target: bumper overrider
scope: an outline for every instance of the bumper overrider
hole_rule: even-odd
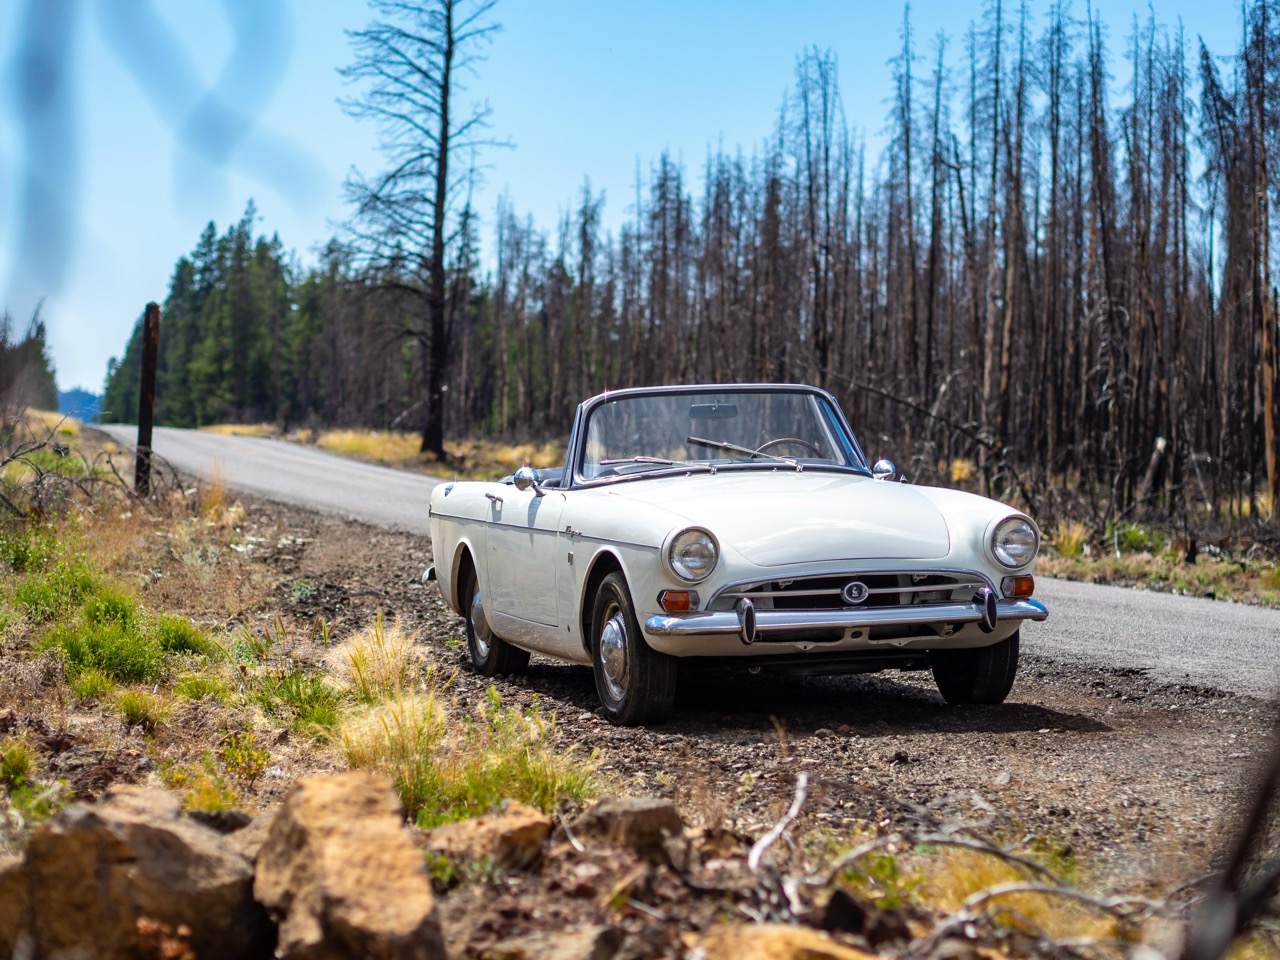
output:
[[[1025,620],[1044,621],[1049,614],[1043,603],[1033,599],[997,599],[991,588],[983,588],[968,602],[937,603],[875,608],[849,608],[818,611],[759,609],[747,598],[741,598],[732,610],[653,615],[645,621],[645,630],[652,635],[666,637],[735,635],[745,644],[768,638],[770,634],[802,630],[831,630],[942,624],[958,627],[976,623],[984,632],[993,632],[1000,623]]]

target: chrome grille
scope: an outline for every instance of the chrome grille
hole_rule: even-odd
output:
[[[719,592],[708,607],[713,610],[730,610],[739,599],[746,597],[759,609],[796,610],[826,610],[846,608],[882,608],[935,603],[968,602],[981,587],[990,585],[982,576],[964,571],[909,570],[905,571],[859,571],[754,581],[730,585]],[[866,600],[850,604],[841,592],[855,580],[867,587]]]

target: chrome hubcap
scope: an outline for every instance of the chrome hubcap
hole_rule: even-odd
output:
[[[614,700],[621,700],[625,697],[627,677],[627,629],[624,616],[621,611],[615,611],[611,617],[604,623],[599,640],[599,661],[602,675],[610,696]]]
[[[473,651],[477,659],[483,660],[489,655],[492,633],[485,616],[482,597],[477,586],[471,600],[470,613]]]

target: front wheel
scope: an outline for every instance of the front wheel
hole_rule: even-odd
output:
[[[598,695],[608,719],[616,725],[629,726],[662,721],[671,711],[676,690],[677,660],[651,649],[642,636],[625,578],[621,572],[614,572],[604,578],[595,596],[591,617],[593,671]]]
[[[531,654],[509,644],[493,633],[486,617],[478,578],[473,575],[465,585],[464,596],[467,596],[465,623],[468,651],[473,665],[480,674],[488,677],[525,673]]]
[[[1017,630],[1009,637],[993,645],[981,648],[933,651],[929,657],[936,685],[946,701],[951,704],[1000,704],[1008,697],[1015,679],[1019,655],[1020,634]]]

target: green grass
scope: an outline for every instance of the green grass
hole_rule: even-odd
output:
[[[64,557],[44,571],[25,574],[14,589],[14,600],[37,623],[49,622],[67,615],[102,588],[101,581],[81,559]]]
[[[83,606],[83,617],[88,624],[95,625],[114,623],[128,630],[136,624],[138,618],[137,603],[133,597],[111,588],[104,587],[87,599]]]
[[[549,811],[564,800],[580,802],[596,794],[595,759],[554,746],[554,720],[543,716],[536,704],[525,710],[502,706],[494,687],[474,715],[451,721],[431,681],[424,692],[403,694],[347,719],[340,730],[339,746],[349,766],[373,770],[389,777],[395,784],[410,819],[425,827],[487,812],[507,797]]]
[[[39,646],[44,649],[56,649],[62,652],[68,676],[73,681],[84,669],[95,668],[112,681],[123,683],[155,682],[162,675],[166,657],[157,642],[147,634],[112,622],[94,624],[76,620],[57,625],[40,640]]]
[[[231,700],[231,692],[225,680],[215,674],[201,673],[194,673],[179,677],[174,686],[174,690],[177,695],[185,699],[196,701],[210,698],[217,703],[225,705]]]
[[[96,667],[87,667],[79,669],[69,683],[72,692],[79,700],[98,700],[106,698],[114,692],[116,685],[113,679],[102,670]]]
[[[299,667],[294,667],[258,676],[254,686],[253,698],[268,714],[286,719],[291,727],[301,732],[321,734],[337,726],[339,719],[339,708],[343,695],[322,674]]]
[[[43,569],[52,562],[58,551],[56,539],[53,532],[50,528],[33,524],[27,527],[14,527],[0,531],[0,564],[8,565],[16,574]]]
[[[34,750],[25,740],[15,737],[10,737],[0,742],[0,783],[11,789],[19,786],[30,778],[35,767],[36,755]]]
[[[168,702],[158,695],[138,690],[127,690],[120,693],[117,699],[117,705],[124,723],[127,727],[138,727],[148,733],[154,732],[167,720],[170,710]]]
[[[156,625],[155,633],[158,644],[164,652],[177,655],[188,654],[213,658],[221,653],[221,649],[208,635],[188,619],[170,615],[161,615]]]

